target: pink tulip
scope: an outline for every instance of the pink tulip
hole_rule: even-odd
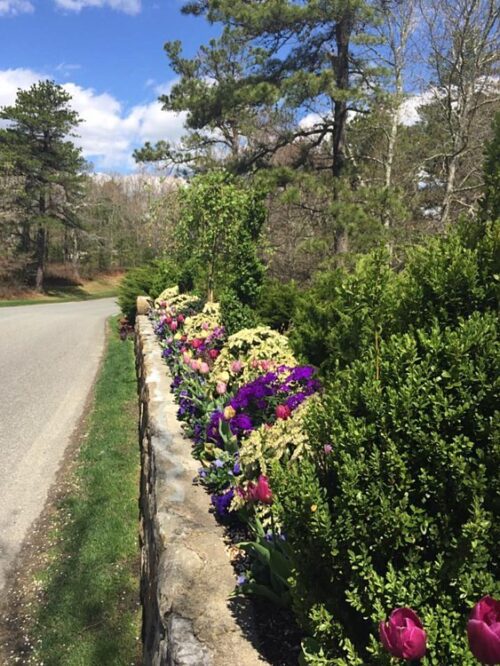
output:
[[[247,489],[247,498],[251,501],[259,501],[266,504],[272,504],[273,500],[272,492],[269,485],[268,479],[265,475],[260,475],[256,485],[252,482],[249,483]]]
[[[333,448],[331,444],[328,444],[324,445],[324,453],[328,455],[329,454],[332,452]]]
[[[217,359],[219,352],[217,349],[210,349],[208,353],[209,357],[213,360]]]
[[[197,349],[203,344],[203,340],[198,338],[192,339],[190,343],[192,348]]]
[[[172,318],[171,316],[167,316],[165,319],[165,321],[169,326],[172,322]]]
[[[185,320],[185,319],[184,315],[180,314],[179,314],[177,318],[177,319],[179,323],[183,323]]]
[[[290,408],[286,405],[277,405],[275,409],[275,412],[277,419],[286,420],[290,417],[291,413],[291,412]]]
[[[235,374],[237,374],[241,371],[243,367],[243,363],[239,360],[236,360],[231,363],[231,372]]]
[[[210,369],[207,363],[205,362],[201,362],[199,368],[200,373],[204,374],[208,374],[210,371]]]
[[[380,623],[379,628],[380,638],[384,646],[390,654],[396,657],[407,660],[415,660],[420,659],[425,655],[426,649],[426,642],[427,636],[422,624],[417,614],[411,608],[399,608],[394,610],[389,617],[388,621]]]
[[[500,664],[500,601],[496,600],[489,596],[484,596],[474,607],[471,613],[467,626],[467,633],[470,649],[474,656],[483,664],[492,665]]]
[[[272,365],[271,361],[267,360],[263,360],[260,364],[261,364],[261,368],[266,372],[270,369]]]
[[[182,356],[183,360],[186,364],[190,364],[191,362],[191,358],[187,352],[184,352]]]
[[[173,332],[177,330],[178,326],[177,322],[175,320],[171,322],[169,326],[171,331],[173,331]]]
[[[216,391],[219,395],[223,395],[226,393],[227,389],[227,385],[225,382],[221,381],[218,381],[216,387]]]
[[[196,371],[200,369],[200,361],[198,360],[195,359],[191,360],[189,364],[192,370]]]
[[[208,330],[209,328],[209,323],[207,322],[203,322],[201,327],[202,327],[203,330]]]

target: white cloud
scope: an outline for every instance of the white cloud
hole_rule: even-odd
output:
[[[48,77],[42,73],[37,73],[31,70],[19,68],[17,69],[0,70],[0,107],[12,104],[15,100],[18,87],[24,89],[29,87],[38,80]]]
[[[55,0],[57,6],[66,10],[78,12],[87,7],[94,7],[98,8],[107,6],[106,7],[132,15],[138,14],[141,10],[141,0]],[[5,0],[0,0],[1,2]]]
[[[136,165],[132,157],[133,148],[140,147],[146,141],[154,142],[160,139],[176,141],[183,134],[184,115],[162,111],[161,104],[156,101],[134,106],[129,110],[125,109],[118,99],[107,93],[99,93],[90,88],[84,88],[73,82],[63,84],[64,89],[72,96],[72,106],[79,114],[83,121],[76,130],[79,135],[74,142],[81,147],[84,157],[95,165],[99,171],[129,171],[134,169]],[[0,106],[14,103],[17,88],[26,88],[36,81],[47,77],[30,70],[0,70]]]
[[[30,13],[34,11],[34,7],[32,3],[28,0],[0,0],[0,16],[12,16],[24,13]]]
[[[410,126],[415,124],[420,121],[419,108],[421,106],[430,103],[435,96],[435,91],[429,90],[419,94],[409,96],[402,104],[399,110],[399,122],[404,125]]]
[[[322,118],[319,114],[315,113],[310,113],[305,116],[299,121],[299,126],[301,129],[308,130],[314,128],[315,124],[316,125],[322,122]]]

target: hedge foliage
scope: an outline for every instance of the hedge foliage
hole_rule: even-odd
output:
[[[278,499],[275,508],[294,555],[291,583],[293,605],[310,639],[304,645],[304,662],[312,664],[381,666],[392,663],[379,642],[377,626],[395,607],[408,606],[417,611],[428,634],[428,650],[423,665],[476,664],[467,645],[465,627],[470,609],[484,594],[499,595],[500,494],[499,387],[500,355],[497,300],[498,224],[491,224],[474,238],[460,230],[415,251],[403,272],[391,274],[378,255],[364,260],[344,282],[334,273],[315,284],[316,301],[302,304],[301,318],[308,309],[313,321],[300,320],[294,333],[295,341],[299,330],[316,335],[315,342],[301,340],[302,350],[315,355],[314,343],[321,345],[321,353],[329,354],[329,382],[320,404],[315,405],[306,423],[312,454],[287,467],[274,465],[271,483]]]
[[[162,259],[164,260],[156,260],[146,265],[128,271],[120,285],[118,297],[118,301],[120,308],[131,324],[135,323],[136,313],[136,300],[139,295],[144,295],[149,296],[154,299],[165,289],[166,285],[171,285],[176,283],[178,278],[179,270],[174,260]]]

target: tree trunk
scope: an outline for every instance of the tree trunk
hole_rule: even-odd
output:
[[[79,266],[79,259],[78,240],[77,231],[73,229],[71,233],[72,237],[73,250],[72,253],[72,265],[75,278],[78,281],[80,281]]]
[[[36,290],[40,292],[43,291],[46,245],[46,231],[42,224],[40,224],[37,231],[36,244],[36,261],[37,265],[36,274]]]
[[[28,221],[21,222],[21,235],[20,248],[21,252],[27,253],[30,252],[31,246],[30,225]]]
[[[445,193],[443,199],[440,219],[441,227],[445,226],[449,218],[452,198],[454,192],[456,173],[456,166],[457,158],[454,156],[450,156],[447,167],[447,176]]]
[[[348,105],[344,95],[349,87],[349,44],[351,28],[351,16],[347,12],[339,21],[336,26],[335,37],[337,52],[337,56],[335,60],[335,69],[336,87],[341,92],[339,99],[334,100],[333,156],[332,174],[335,181],[344,174],[346,163],[346,132],[348,112]],[[341,227],[336,230],[335,241],[335,254],[346,254],[349,249],[349,238],[348,231],[345,227]],[[338,200],[338,183],[334,182],[333,191],[333,199]]]

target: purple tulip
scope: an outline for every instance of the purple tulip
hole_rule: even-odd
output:
[[[489,666],[500,664],[500,601],[496,600],[489,596],[484,596],[474,607],[471,613],[467,626],[467,633],[469,645],[472,653],[480,662]]]
[[[426,633],[418,616],[412,609],[403,607],[393,610],[388,620],[380,623],[379,628],[380,638],[384,646],[392,656],[407,660],[415,660],[420,659],[425,655],[426,649]]]

